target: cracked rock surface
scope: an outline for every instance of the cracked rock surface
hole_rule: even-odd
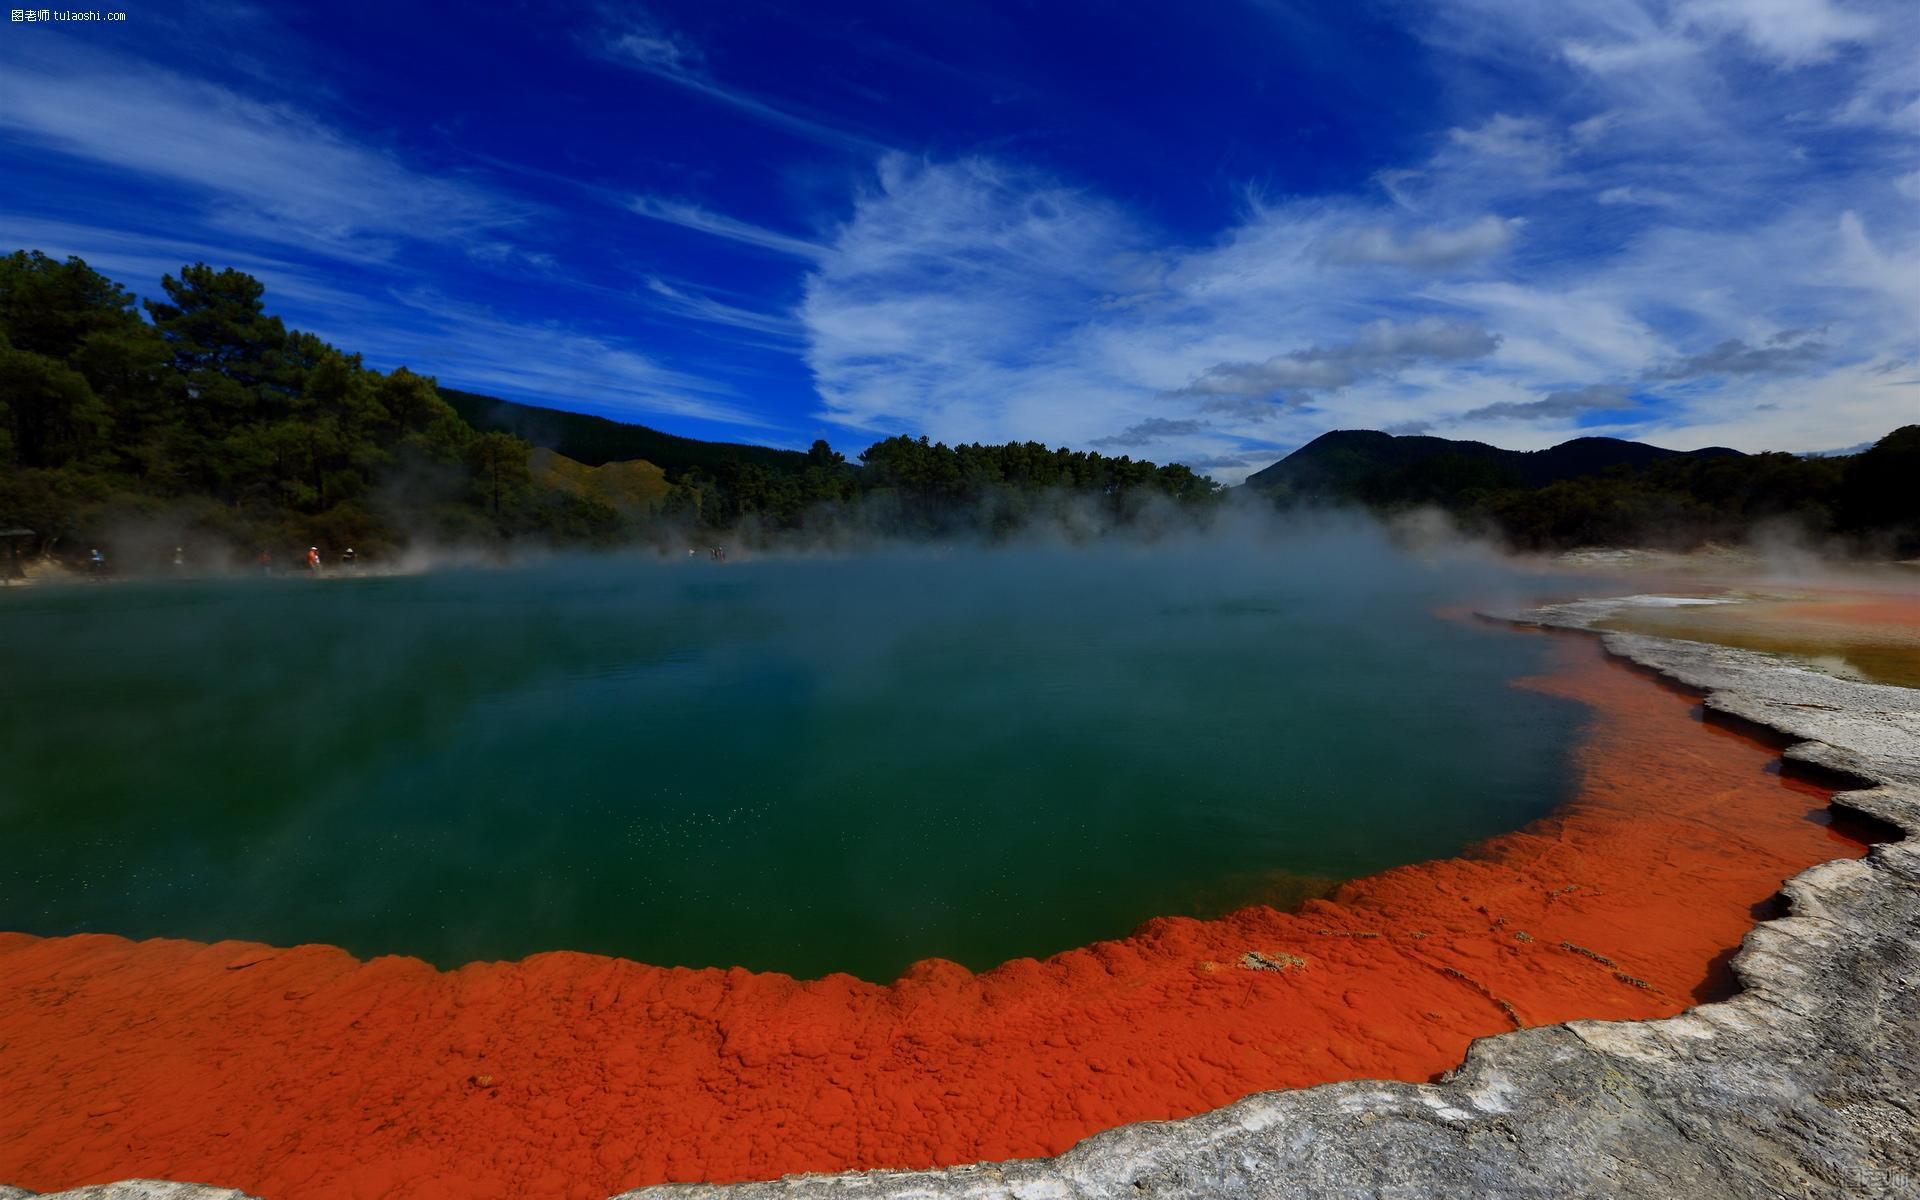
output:
[[[0,1184],[0,1200],[54,1200],[55,1195],[60,1200],[254,1200],[240,1191],[188,1183],[153,1180],[131,1180],[109,1184],[84,1187],[47,1196]]]
[[[1790,915],[1755,926],[1732,965],[1743,991],[1669,1019],[1629,1023],[1576,1021],[1476,1041],[1461,1067],[1429,1085],[1358,1081],[1256,1095],[1196,1118],[1121,1127],[1090,1138],[1055,1158],[931,1170],[804,1176],[732,1186],[672,1185],[627,1192],[618,1200],[759,1200],[807,1196],[852,1200],[1091,1200],[1096,1197],[1626,1196],[1745,1197],[1920,1197],[1920,691],[1834,679],[1756,652],[1616,632],[1604,636],[1609,651],[1704,693],[1707,710],[1768,727],[1794,741],[1785,758],[1849,775],[1860,784],[1832,802],[1888,824],[1891,837],[1862,860],[1825,862],[1785,885]],[[57,1193],[59,1200],[244,1200],[240,1192],[185,1184],[133,1181]],[[1582,630],[1634,598],[1572,603],[1499,616],[1522,623]],[[0,1185],[0,1200],[33,1195]]]

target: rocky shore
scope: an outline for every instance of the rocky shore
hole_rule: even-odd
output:
[[[1351,1082],[1260,1094],[1191,1119],[1124,1126],[1087,1139],[1058,1157],[935,1170],[804,1176],[728,1187],[664,1186],[626,1193],[621,1200],[747,1200],[802,1195],[838,1198],[1244,1196],[1880,1196],[1920,1195],[1920,808],[1920,691],[1834,679],[1760,653],[1613,632],[1604,636],[1609,651],[1704,694],[1708,712],[1765,727],[1792,740],[1784,758],[1857,781],[1832,803],[1887,826],[1888,838],[1864,859],[1824,863],[1800,874],[1784,888],[1785,913],[1755,926],[1732,965],[1743,991],[1668,1019],[1639,1022],[1573,1021],[1484,1038],[1474,1044],[1463,1065],[1434,1084]],[[65,1200],[235,1200],[229,1190],[137,1182],[58,1193]],[[1501,616],[1525,624],[1584,630],[1633,600],[1580,602]],[[0,1200],[30,1194],[0,1187]]]

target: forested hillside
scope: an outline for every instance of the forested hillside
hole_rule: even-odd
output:
[[[1469,528],[1531,551],[1596,545],[1690,548],[1708,541],[1740,542],[1769,527],[1837,541],[1860,553],[1920,554],[1920,426],[1905,426],[1859,454],[1811,457],[1775,452],[1748,455],[1720,447],[1684,452],[1610,438],[1579,438],[1542,451],[1521,452],[1434,437],[1398,437],[1374,431],[1332,431],[1248,479],[1248,486],[1284,506],[1356,503],[1384,513],[1431,505],[1447,510]]]
[[[1678,458],[1742,457],[1741,452],[1720,446],[1684,452],[1608,437],[1580,437],[1540,451],[1525,452],[1505,449],[1481,442],[1420,435],[1393,435],[1373,430],[1339,430],[1323,434],[1284,459],[1248,477],[1247,484],[1256,490],[1307,497],[1336,497],[1345,499],[1410,498],[1409,491],[1424,491],[1429,500],[1469,487],[1538,487],[1623,466],[1638,469]]]

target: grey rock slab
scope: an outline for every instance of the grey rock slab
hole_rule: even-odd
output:
[[[0,1200],[151,1200],[257,1200],[237,1190],[189,1183],[155,1180],[130,1180],[107,1184],[89,1186],[56,1193],[39,1194],[16,1188],[0,1187]]]

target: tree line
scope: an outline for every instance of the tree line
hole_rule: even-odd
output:
[[[501,544],[533,539],[564,544],[661,543],[743,528],[767,534],[844,525],[901,536],[1007,532],[1063,503],[1089,509],[1106,521],[1134,521],[1157,503],[1196,507],[1216,500],[1219,486],[1188,469],[1027,444],[953,446],[898,436],[871,446],[853,464],[821,440],[807,453],[682,455],[667,469],[668,491],[653,512],[624,511],[533,477],[529,442],[511,431],[475,429],[426,377],[404,368],[383,372],[266,312],[262,282],[240,271],[193,264],[160,280],[164,298],[142,301],[80,260],[22,250],[0,260],[0,527],[33,530],[28,552],[79,554],[82,546],[119,540],[122,556],[157,560],[183,542],[245,560],[262,550],[355,549],[376,559],[414,541]]]

